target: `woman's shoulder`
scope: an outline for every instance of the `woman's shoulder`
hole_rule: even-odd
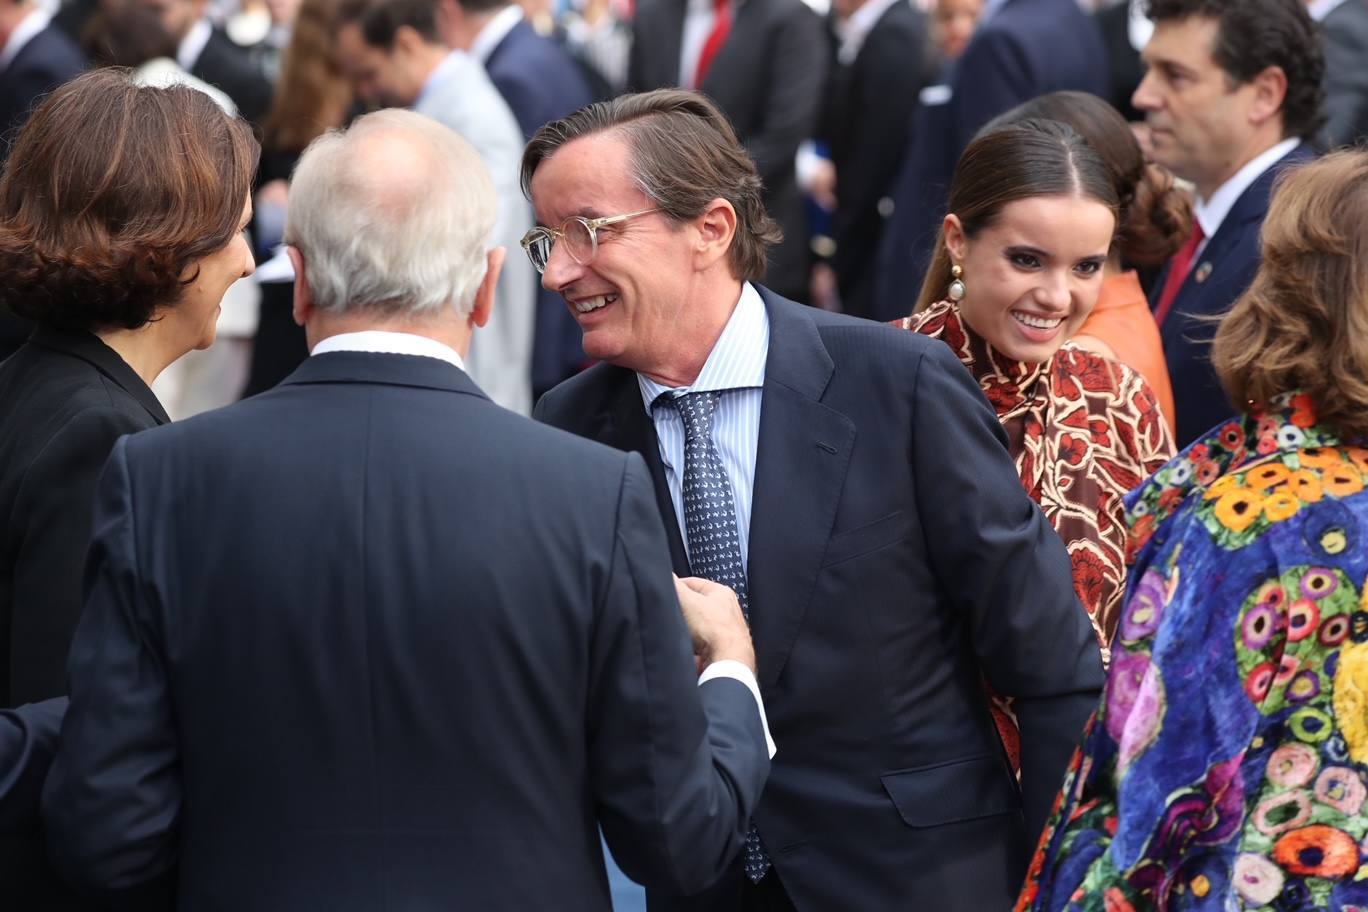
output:
[[[1120,405],[1134,404],[1141,399],[1153,402],[1155,397],[1141,374],[1126,364],[1080,347],[1067,341],[1058,351],[1053,359],[1052,386],[1069,397],[1097,399],[1108,411]]]

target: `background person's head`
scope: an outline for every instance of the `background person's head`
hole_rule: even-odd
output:
[[[949,192],[948,209],[918,304],[919,310],[946,297],[957,266],[966,292],[958,305],[963,318],[975,333],[1007,357],[1026,362],[1044,362],[1077,330],[1095,305],[1116,227],[1119,202],[1112,174],[1100,158],[1070,127],[1052,120],[1024,121],[976,137],[961,156]]]
[[[931,13],[931,29],[934,42],[943,59],[949,61],[957,60],[967,47],[972,38],[982,11],[983,0],[936,0]]]
[[[638,212],[642,214],[598,230],[598,248],[592,261],[578,263],[561,241],[552,245],[542,285],[563,295],[584,332],[584,345],[590,356],[651,373],[666,373],[705,358],[739,293],[740,282],[758,280],[764,274],[768,249],[781,237],[765,210],[758,173],[725,116],[702,94],[679,90],[659,90],[595,104],[542,128],[529,143],[522,162],[522,183],[533,203],[539,225],[559,230],[572,217],[608,217]]]
[[[1368,438],[1368,151],[1342,151],[1286,173],[1279,181],[1262,229],[1262,263],[1250,288],[1234,305],[1218,329],[1213,346],[1213,362],[1236,408],[1245,412],[1268,410],[1278,395],[1298,391],[1308,394],[1320,420],[1333,426],[1345,440]]]
[[[248,124],[228,115],[207,95],[188,87],[157,88],[137,86],[125,71],[104,69],[86,73],[56,90],[38,108],[18,135],[0,181],[0,305],[43,326],[100,333],[145,328],[163,338],[176,355],[212,344],[220,300],[230,284],[253,271],[252,255],[242,232],[250,213],[249,194],[259,151]]]
[[[1303,0],[1150,0],[1146,11],[1155,21],[1155,33],[1142,53],[1148,71],[1133,96],[1133,105],[1146,113],[1153,157],[1180,177],[1193,182],[1201,196],[1208,198],[1244,165],[1285,138],[1300,137],[1314,141],[1322,125],[1324,59],[1317,31]]]
[[[296,271],[295,317],[307,330],[310,345],[331,334],[368,328],[400,328],[433,336],[465,354],[473,328],[488,320],[504,250],[487,248],[498,208],[493,183],[479,155],[456,133],[428,118],[408,111],[386,110],[361,117],[347,131],[331,131],[313,142],[303,155],[292,180],[285,236]]]
[[[209,0],[131,0],[154,12],[159,18],[166,33],[178,44],[185,38],[196,23],[204,18]]]
[[[1119,226],[1114,248],[1126,266],[1160,267],[1177,252],[1190,232],[1193,214],[1190,196],[1176,185],[1172,174],[1158,164],[1147,164],[1133,131],[1116,109],[1096,95],[1075,91],[1062,91],[1039,96],[1020,105],[990,122],[981,133],[1026,120],[1053,120],[1070,126],[1098,155],[1113,174],[1120,206]]]
[[[359,97],[373,106],[407,107],[414,104],[428,79],[448,51],[438,31],[434,0],[343,0],[336,18],[336,58],[351,80]]]

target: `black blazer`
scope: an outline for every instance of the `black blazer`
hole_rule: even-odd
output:
[[[1368,68],[1364,65],[1368,57],[1368,0],[1347,0],[1324,17],[1319,29],[1325,56],[1325,111],[1327,118],[1325,137],[1329,148],[1368,141]]]
[[[27,119],[28,115],[41,99],[55,88],[80,73],[85,66],[85,60],[74,42],[59,28],[49,25],[33,37],[19,52],[7,67],[0,71],[0,164],[6,159],[13,136]]]
[[[799,909],[875,911],[913,909],[974,912],[1008,908],[1021,883],[1028,851],[1056,794],[1065,767],[1102,684],[1101,658],[1085,614],[1073,594],[1069,560],[1058,536],[1020,486],[999,420],[971,377],[945,344],[893,327],[804,307],[762,290],[770,321],[770,343],[762,400],[748,560],[750,619],[769,720],[779,751],[754,820],[783,884]],[[643,456],[650,468],[678,574],[689,570],[659,456],[657,440],[632,371],[601,363],[562,385],[537,404],[537,418]],[[1022,790],[1018,789],[991,718],[982,684],[985,676],[1000,693],[1014,696],[1022,727]],[[735,866],[729,880],[706,898],[652,897],[653,908],[732,910],[741,875]]]
[[[844,313],[874,318],[875,266],[887,212],[883,211],[910,135],[907,128],[920,92],[931,75],[927,16],[906,2],[897,2],[887,9],[868,34],[851,64],[833,63],[817,138],[827,141],[837,174],[837,207],[832,220],[832,236],[837,246],[830,262],[837,274]]]
[[[1211,345],[1218,323],[1214,318],[1223,315],[1252,282],[1261,262],[1260,233],[1278,174],[1315,158],[1315,150],[1303,143],[1263,173],[1238,199],[1213,237],[1209,239],[1189,273],[1160,329],[1175,398],[1177,447],[1183,448],[1235,413],[1211,363]],[[1165,265],[1150,295],[1151,308],[1161,299],[1171,268]]]
[[[312,357],[277,388],[250,399],[119,443],[102,480],[90,570],[91,592],[70,660],[72,701],[43,799],[51,855],[70,878],[97,892],[172,885],[177,910],[608,910],[599,823],[624,871],[649,884],[698,889],[710,882],[739,848],[769,765],[755,700],[743,684],[724,678],[700,686],[671,580],[666,539],[642,461],[538,425],[492,404],[460,370],[433,358],[340,352]],[[138,912],[171,907],[167,892],[127,899]]]
[[[65,661],[82,606],[82,570],[91,533],[94,492],[101,469],[117,438],[170,420],[149,389],[120,356],[91,334],[41,329],[0,367],[0,518],[0,691],[0,706],[13,706],[66,693]],[[87,908],[50,870],[41,833],[31,824],[0,834],[0,895],[31,897],[32,909],[59,910]]]
[[[809,262],[807,215],[794,164],[798,145],[813,135],[819,117],[829,51],[821,19],[801,0],[742,0],[734,5],[732,29],[700,88],[717,103],[730,120],[757,166],[764,185],[766,206],[785,234],[785,241],[771,251],[765,283],[791,297],[806,300]],[[636,7],[628,69],[628,86],[635,92],[678,85],[682,37],[687,0],[641,0]]]
[[[150,389],[118,355],[92,334],[41,329],[16,353],[0,365],[0,518],[0,661],[0,706],[12,706],[65,694],[65,660],[82,606],[81,573],[90,536],[95,487],[102,467],[118,437],[170,421]]]
[[[270,82],[245,50],[235,44],[219,28],[214,28],[203,50],[190,69],[191,75],[219,88],[233,100],[242,118],[259,125],[270,109],[273,91]]]

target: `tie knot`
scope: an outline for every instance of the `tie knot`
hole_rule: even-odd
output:
[[[699,437],[710,437],[712,421],[720,395],[718,391],[702,391],[675,397],[665,397],[665,401],[679,413],[685,428],[686,440],[692,440]]]

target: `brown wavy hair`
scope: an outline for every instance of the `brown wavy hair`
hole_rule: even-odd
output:
[[[619,129],[631,145],[632,178],[645,195],[676,222],[686,222],[699,216],[713,199],[724,198],[734,207],[738,223],[729,254],[732,275],[738,279],[758,281],[765,273],[768,249],[782,240],[782,233],[766,211],[762,197],[762,183],[756,168],[723,112],[709,99],[696,91],[666,89],[627,95],[589,105],[563,119],[547,123],[531,138],[521,161],[522,190],[529,198],[532,178],[538,166],[562,146],[577,138]]]
[[[1190,195],[1176,186],[1173,175],[1160,165],[1146,163],[1138,141],[1127,122],[1110,104],[1095,95],[1078,91],[1059,91],[1036,97],[997,117],[982,129],[981,133],[1030,119],[1054,120],[1069,125],[1095,150],[1113,173],[1121,206],[1115,249],[1128,266],[1152,267],[1162,265],[1178,251],[1191,231],[1194,210]]]
[[[339,128],[346,123],[354,103],[353,88],[337,61],[334,35],[340,0],[303,0],[296,15],[289,43],[283,55],[280,77],[275,87],[272,108],[263,123],[263,134],[268,148],[289,152],[301,152],[311,141],[330,129]]]
[[[1347,439],[1368,437],[1368,151],[1349,149],[1282,174],[1262,229],[1262,264],[1250,288],[1236,302],[1215,333],[1212,356],[1217,373],[1238,411],[1251,412],[1267,409],[1277,395],[1298,390],[1310,396],[1319,417]]]
[[[99,69],[82,75],[54,91],[37,109],[18,136],[0,179],[0,306],[40,324],[72,329],[138,328],[151,320],[159,308],[173,306],[197,275],[196,261],[226,246],[237,232],[260,150],[246,121],[228,116],[208,95],[189,87],[156,88],[137,86],[125,70]]]

